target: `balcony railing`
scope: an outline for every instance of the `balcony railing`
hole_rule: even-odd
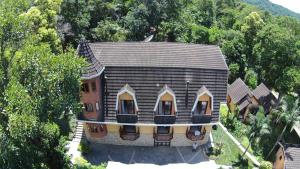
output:
[[[174,115],[160,115],[156,114],[154,117],[154,122],[157,124],[174,124],[176,120],[176,116]]]
[[[187,129],[186,133],[186,137],[190,140],[192,141],[196,141],[203,140],[205,136],[206,132],[206,131],[201,132],[199,136],[197,136],[194,134],[196,133]]]
[[[120,133],[120,137],[124,140],[134,141],[135,140],[139,138],[140,134],[139,129],[138,130],[136,133],[129,133],[124,130],[123,130],[121,127],[119,131]]]
[[[192,123],[198,124],[199,123],[210,123],[212,118],[212,116],[210,115],[194,115],[193,113],[192,118]]]
[[[156,133],[154,130],[153,134],[153,138],[157,141],[171,141],[173,138],[173,130],[172,128],[172,132],[167,134],[164,134]]]
[[[121,114],[117,112],[116,119],[117,117],[117,122],[120,123],[136,123],[138,121],[138,117],[137,114]]]

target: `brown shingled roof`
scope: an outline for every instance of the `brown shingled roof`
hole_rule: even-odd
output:
[[[104,67],[103,66],[95,57],[87,42],[83,40],[79,43],[77,50],[77,54],[80,56],[85,58],[88,63],[88,64],[83,70],[81,77],[83,79],[88,79],[93,78],[100,75]]]
[[[284,145],[286,146],[285,149],[285,161],[284,165],[285,169],[299,169],[300,165],[300,145]]]
[[[253,94],[256,99],[258,100],[262,97],[264,97],[270,94],[271,93],[269,89],[262,83],[260,85],[255,88],[255,90],[253,90]]]
[[[239,78],[235,80],[228,88],[228,94],[232,100],[234,104],[238,103],[239,102],[248,95],[249,95],[251,98],[252,94],[250,90],[246,84]]]
[[[257,99],[264,108],[264,109],[267,114],[270,110],[272,106],[273,105],[274,105],[277,100],[276,98],[270,90],[262,83],[260,85],[256,87],[256,88],[253,92],[254,97]]]
[[[102,42],[100,43],[90,43],[89,45],[96,58],[105,66],[124,67],[145,67],[188,68],[218,69],[222,70],[226,70],[228,69],[223,56],[219,47],[214,45],[209,45],[191,44],[181,43],[159,42]]]

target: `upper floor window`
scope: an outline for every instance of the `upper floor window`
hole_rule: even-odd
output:
[[[164,87],[159,93],[154,110],[158,115],[174,115],[177,110],[176,102],[176,98],[174,93],[166,84]]]
[[[85,110],[88,112],[93,112],[93,104],[85,103],[84,106],[85,106]]]
[[[89,88],[88,83],[83,83],[82,86],[81,90],[84,92],[89,92]]]
[[[134,101],[132,100],[121,100],[121,112],[119,113],[126,114],[134,114]]]
[[[135,114],[138,109],[138,108],[135,96],[135,91],[127,84],[118,92],[117,96],[116,105],[116,110],[117,110],[119,114]]]
[[[172,113],[172,101],[160,101],[159,105],[158,106],[158,114],[169,115],[173,114]]]
[[[192,109],[192,113],[195,115],[200,115],[211,114],[211,113],[213,110],[213,96],[208,89],[204,86],[202,86],[198,91],[196,97],[194,105]]]
[[[92,91],[96,91],[96,82],[94,80],[91,84]]]
[[[207,106],[208,105],[208,101],[198,101],[197,106],[195,110],[195,114],[206,114]]]

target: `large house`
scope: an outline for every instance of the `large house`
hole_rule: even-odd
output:
[[[81,42],[78,47],[78,54],[86,59],[89,64],[84,69],[82,76],[82,84],[81,101],[83,105],[83,112],[78,116],[78,120],[84,122],[84,129],[88,140],[94,142],[123,145],[158,146],[164,145],[171,146],[186,146],[191,145],[195,142],[202,144],[206,143],[213,125],[217,124],[219,120],[219,112],[220,102],[226,101],[228,68],[224,58],[218,46],[193,44],[158,42],[144,42],[94,43]]]

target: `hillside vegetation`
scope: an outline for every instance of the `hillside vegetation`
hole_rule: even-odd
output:
[[[242,0],[248,3],[256,6],[260,8],[270,12],[275,15],[285,16],[289,16],[294,17],[298,19],[300,19],[300,14],[292,11],[286,8],[279,5],[273,3],[268,0]]]

